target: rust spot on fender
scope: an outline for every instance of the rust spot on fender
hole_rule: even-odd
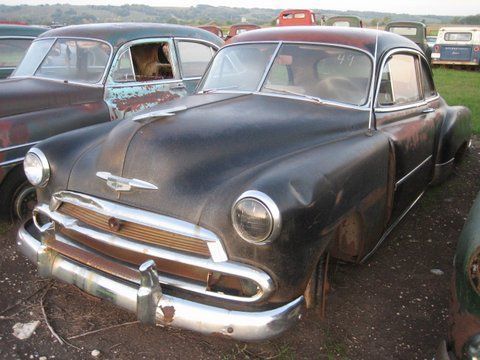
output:
[[[163,321],[165,324],[169,324],[173,322],[175,314],[175,308],[172,306],[161,306],[161,310],[162,310],[164,316]]]

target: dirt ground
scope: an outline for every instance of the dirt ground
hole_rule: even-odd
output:
[[[118,309],[109,304],[83,294],[74,287],[39,278],[33,265],[15,251],[15,226],[0,225],[0,359],[76,359],[93,358],[92,351],[98,350],[102,359],[211,359],[431,359],[440,340],[444,337],[447,326],[449,289],[454,251],[458,237],[471,205],[480,187],[480,140],[476,138],[473,146],[456,173],[440,186],[428,189],[423,198],[391,234],[373,257],[365,265],[341,265],[337,267],[333,289],[328,299],[326,319],[322,319],[311,310],[298,325],[278,339],[262,343],[249,344],[195,334],[187,331],[145,326],[135,323],[135,316]],[[24,323],[39,320],[40,324],[33,335],[25,340],[18,340],[12,334],[12,327],[18,322]],[[68,340],[69,344],[62,345],[54,338],[46,325],[42,307],[52,327],[63,339],[119,324],[123,325]],[[432,269],[441,270],[440,275],[432,273]]]

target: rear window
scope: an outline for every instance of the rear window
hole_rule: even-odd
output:
[[[15,67],[19,64],[32,41],[31,39],[0,39],[0,68],[7,67]]]
[[[406,36],[413,36],[417,35],[417,31],[418,29],[414,27],[391,27],[389,31],[399,35]]]
[[[446,32],[444,38],[447,41],[470,41],[472,38],[472,33],[466,32]]]

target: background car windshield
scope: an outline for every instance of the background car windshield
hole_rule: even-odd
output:
[[[399,35],[406,36],[413,36],[417,35],[417,28],[413,27],[391,27],[389,31]]]
[[[360,51],[339,47],[319,45],[284,44],[278,54],[262,88],[262,92],[279,93],[320,98],[320,99],[356,105],[362,105],[367,102],[371,77],[372,62],[368,56]]]
[[[213,62],[203,84],[200,89],[204,91],[217,89],[222,90],[255,91],[258,87],[274,52],[278,44],[250,44],[246,45],[237,45],[225,48],[218,53]]]
[[[36,70],[39,66],[42,61],[45,57],[50,48],[55,41],[55,39],[41,39],[33,42],[26,53],[23,59],[17,68],[12,76],[33,76]]]
[[[65,39],[58,39],[51,48],[34,75],[40,77],[80,82],[92,83],[96,83],[101,80],[110,56],[110,49],[108,45],[101,42],[89,40]]]

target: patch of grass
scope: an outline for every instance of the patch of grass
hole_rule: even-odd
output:
[[[324,344],[323,345],[326,351],[326,355],[328,359],[328,360],[341,359],[348,359],[347,354],[347,349],[346,345],[342,342],[335,340],[331,338],[327,338]]]
[[[475,134],[480,134],[480,72],[469,71],[465,70],[458,70],[442,68],[435,68],[433,71],[435,83],[438,91],[442,97],[446,100],[449,105],[463,105],[469,108],[472,113],[472,127]]]

